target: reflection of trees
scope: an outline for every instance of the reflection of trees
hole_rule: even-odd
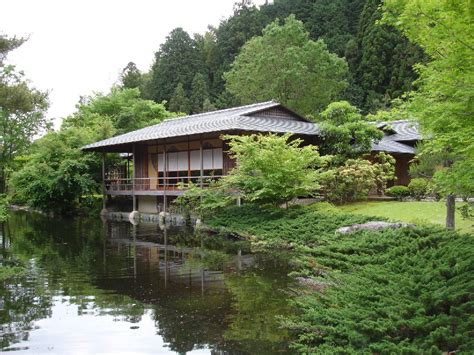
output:
[[[97,272],[103,267],[102,262],[103,237],[100,232],[101,224],[93,221],[71,220],[60,223],[54,223],[49,219],[35,214],[15,213],[8,219],[9,236],[12,240],[11,251],[15,256],[24,260],[29,264],[28,276],[0,286],[0,295],[3,299],[5,312],[0,311],[0,322],[3,333],[1,347],[4,348],[17,341],[27,338],[34,321],[51,316],[52,296],[59,295],[67,302],[78,305],[78,315],[93,312],[100,315],[107,314],[122,320],[132,322],[139,322],[144,312],[144,306],[127,296],[109,293],[93,285]],[[118,268],[124,266],[116,259],[111,261],[109,267]]]
[[[176,259],[184,263],[174,277],[165,276],[162,263],[164,254],[146,254],[146,247],[136,247],[133,243],[108,245],[103,233],[111,230],[110,225],[104,225],[99,221],[78,219],[55,222],[45,217],[16,212],[9,220],[12,253],[24,260],[32,260],[29,276],[19,285],[3,285],[0,291],[5,300],[5,307],[11,310],[9,314],[0,313],[1,326],[9,335],[1,339],[3,348],[27,335],[35,320],[50,316],[53,296],[63,297],[63,301],[78,305],[78,316],[83,314],[110,315],[119,320],[135,323],[140,321],[149,306],[153,311],[158,333],[173,351],[184,352],[207,346],[217,351],[225,351],[234,354],[242,352],[264,353],[283,349],[286,333],[278,328],[276,317],[286,310],[285,297],[278,290],[286,285],[278,275],[266,275],[266,271],[245,274],[241,277],[225,275],[224,282],[204,286],[196,275],[200,275],[203,265],[211,270],[217,264],[220,268],[228,257],[222,251],[229,251],[234,258],[238,250],[248,248],[244,243],[234,243],[216,236],[200,236],[181,230],[167,230],[168,244],[194,248],[194,252],[185,257],[177,254]],[[156,226],[140,226],[135,230],[141,240],[163,243],[163,232]],[[116,238],[130,239],[131,231],[127,224],[114,229],[118,234]],[[168,262],[174,255],[168,253]]]
[[[248,273],[242,276],[234,276],[226,278],[226,286],[233,296],[233,311],[228,318],[229,326],[223,335],[226,340],[239,343],[244,351],[248,351],[252,353],[265,354],[281,353],[286,348],[287,344],[288,335],[286,330],[280,328],[279,320],[279,316],[289,313],[289,307],[287,301],[287,296],[281,290],[286,286],[286,279],[283,279],[277,275],[260,275],[255,272],[253,273]]]
[[[230,298],[228,294],[225,290],[215,290],[202,295],[197,292],[183,290],[184,292],[177,297],[170,296],[162,299],[154,308],[156,322],[159,334],[163,337],[164,341],[170,343],[170,349],[177,352],[186,352],[208,345],[219,348],[222,341],[222,335],[223,331],[228,325],[225,320],[225,316],[230,310]]]
[[[26,277],[17,278],[13,280],[0,282],[0,296],[3,302],[3,310],[0,310],[0,349],[6,348],[11,344],[27,338],[29,333],[28,332],[33,326],[34,321],[50,316],[52,303],[51,296],[45,288],[44,280],[31,278],[32,277]]]

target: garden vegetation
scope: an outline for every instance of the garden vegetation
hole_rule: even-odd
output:
[[[379,232],[363,231],[345,235],[334,233],[338,227],[369,221],[370,217],[342,214],[318,204],[308,207],[294,207],[287,210],[249,205],[222,210],[206,221],[212,228],[243,235],[251,241],[254,250],[272,252],[287,251],[291,254],[296,276],[311,280],[312,288],[300,290],[295,302],[299,313],[281,320],[282,324],[296,334],[297,340],[293,345],[295,350],[306,353],[402,353],[411,354],[428,353],[439,354],[447,352],[469,353],[474,347],[473,329],[474,281],[471,276],[474,271],[474,240],[471,235],[462,235],[435,227],[406,228]]]

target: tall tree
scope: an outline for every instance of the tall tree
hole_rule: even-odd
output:
[[[222,78],[218,74],[220,71],[220,61],[216,36],[216,29],[210,26],[204,35],[195,34],[194,37],[195,42],[205,68],[204,70],[209,84],[209,94],[215,97],[220,93],[218,84],[222,82]]]
[[[192,84],[192,88],[190,98],[191,109],[191,113],[199,113],[203,112],[203,105],[206,100],[209,100],[209,95],[208,86],[205,78],[203,74],[197,73],[194,78]]]
[[[169,101],[177,85],[181,83],[186,92],[190,92],[191,88],[191,84],[195,74],[203,69],[202,62],[194,40],[181,28],[175,28],[166,39],[165,43],[162,44],[159,51],[155,55],[155,61],[151,70],[151,76],[149,84],[148,93],[155,102]]]
[[[5,192],[6,180],[6,173],[14,158],[26,151],[35,135],[46,129],[50,126],[50,122],[45,116],[48,105],[47,94],[31,87],[29,83],[25,78],[23,73],[16,71],[14,66],[10,65],[5,65],[4,61],[9,51],[16,48],[23,43],[23,39],[9,38],[5,36],[0,36],[0,48],[1,52],[0,69],[0,193]]]
[[[445,161],[443,168],[435,173],[434,179],[447,197],[447,213],[446,226],[450,229],[454,228],[455,195],[469,190],[474,194],[474,126],[473,122],[474,112],[474,33],[473,9],[471,1],[432,0],[387,0],[384,4],[386,19],[391,24],[399,27],[410,40],[420,45],[431,59],[427,64],[416,66],[420,76],[417,85],[418,89],[412,92],[407,106],[408,110],[418,118],[422,129],[429,139],[423,146],[422,154],[443,155],[448,154],[453,158]]]
[[[190,112],[190,102],[186,95],[183,85],[180,82],[176,87],[172,97],[171,98],[169,104],[169,110],[172,112],[189,114]]]
[[[207,98],[203,103],[202,112],[209,112],[214,111],[216,110],[216,106]]]
[[[264,100],[275,99],[303,114],[319,112],[338,96],[346,86],[347,66],[345,60],[329,52],[323,41],[315,42],[309,39],[309,34],[304,30],[303,23],[290,15],[281,26],[278,20],[264,28],[262,36],[254,38],[247,42],[232,65],[232,69],[224,75],[227,90],[241,100],[242,103],[251,103],[257,100]]]
[[[349,65],[354,78],[354,85],[359,86],[362,91],[360,98],[350,97],[352,101],[366,112],[375,111],[380,108],[390,105],[391,100],[412,89],[412,84],[417,76],[412,66],[424,60],[424,54],[420,47],[412,43],[396,28],[386,23],[379,23],[383,13],[381,8],[382,0],[367,0],[361,14],[356,44],[356,53],[350,53],[352,48],[346,47]]]
[[[121,87],[129,89],[138,88],[142,87],[143,81],[142,74],[134,62],[129,62],[126,67],[122,70],[122,72],[120,76]]]
[[[8,53],[22,45],[26,40],[27,39],[15,37],[8,37],[4,35],[0,35],[0,67],[4,67],[4,61],[7,57]]]
[[[221,22],[216,31],[216,42],[220,65],[215,75],[215,80],[213,84],[213,89],[219,93],[224,92],[224,82],[222,77],[223,73],[229,70],[231,64],[244,44],[253,37],[257,35],[261,35],[262,30],[269,22],[264,14],[254,5],[250,2],[239,2],[234,8],[233,16]]]
[[[140,98],[140,92],[138,88],[130,89],[123,89],[114,88],[106,95],[99,93],[83,98],[81,102],[77,106],[77,111],[73,114],[63,120],[62,128],[79,127],[85,128],[89,127],[96,132],[103,132],[100,138],[104,139],[116,134],[121,134],[160,122],[164,119],[172,116],[165,108],[163,104],[158,104],[150,100],[144,100]]]

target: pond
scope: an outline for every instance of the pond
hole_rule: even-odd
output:
[[[135,226],[125,222],[104,222],[99,219],[54,220],[43,216],[24,212],[12,212],[2,229],[2,260],[18,259],[27,265],[27,272],[9,281],[0,282],[0,350],[17,353],[56,354],[111,353],[115,354],[136,353],[223,354],[288,354],[289,334],[279,326],[280,317],[292,312],[288,302],[289,294],[296,287],[288,276],[288,264],[284,259],[251,253],[247,242],[228,240],[222,237],[195,233],[192,229],[163,227],[155,224],[142,224]]]

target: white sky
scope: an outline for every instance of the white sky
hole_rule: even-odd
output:
[[[47,116],[55,119],[56,128],[60,125],[60,119],[73,112],[80,95],[88,95],[95,91],[106,92],[117,79],[122,68],[130,61],[134,61],[141,70],[148,70],[159,47],[173,28],[182,27],[190,34],[205,32],[208,25],[218,26],[220,20],[226,18],[232,14],[234,0],[52,0],[0,0],[1,15],[0,32],[7,35],[29,36],[29,40],[18,49],[11,53],[8,58],[9,63],[16,65],[18,70],[23,70],[33,86],[50,92],[50,108]],[[254,0],[255,4],[263,4],[265,0]]]

